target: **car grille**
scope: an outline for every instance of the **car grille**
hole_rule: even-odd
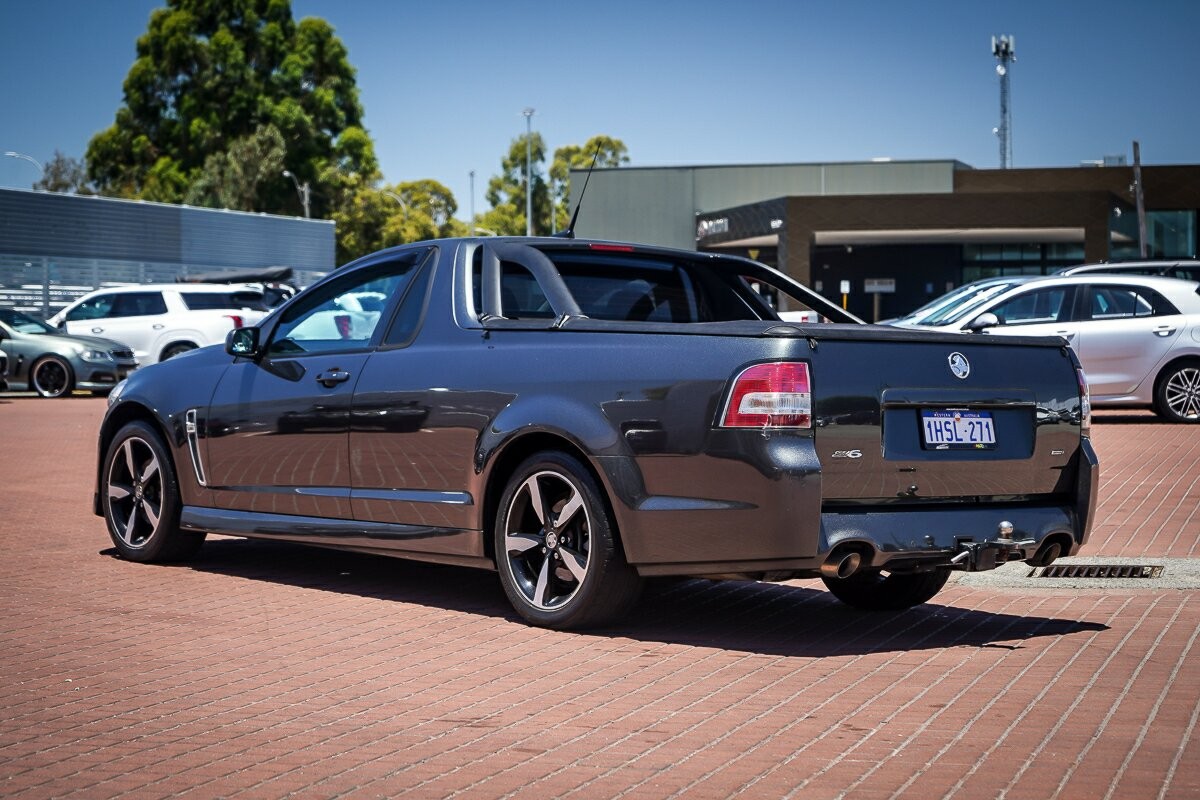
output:
[[[134,357],[133,350],[126,348],[114,348],[109,351],[114,360],[132,360]]]

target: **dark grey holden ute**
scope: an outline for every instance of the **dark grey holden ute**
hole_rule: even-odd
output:
[[[775,581],[820,576],[836,598],[862,609],[899,609],[929,601],[955,570],[987,570],[1016,559],[1040,565],[1079,551],[1091,526],[1100,472],[1090,440],[1087,382],[1064,340],[942,333],[866,325],[776,270],[747,259],[619,243],[552,238],[469,238],[418,243],[378,252],[337,270],[272,312],[256,327],[232,331],[227,342],[136,371],[114,391],[100,432],[95,506],[122,557],[150,563],[194,555],[209,531],[496,570],[513,608],[532,625],[577,629],[616,621],[636,603],[643,580],[656,575]],[[829,322],[782,322],[776,310],[810,309]]]

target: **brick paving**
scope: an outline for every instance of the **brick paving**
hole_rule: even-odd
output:
[[[1043,583],[1017,589],[953,583],[931,604],[899,613],[863,614],[841,607],[813,580],[776,585],[690,581],[655,585],[627,624],[594,634],[559,633],[518,623],[491,573],[227,538],[211,538],[199,559],[185,566],[136,565],[114,558],[101,520],[90,513],[95,433],[105,403],[92,398],[46,401],[9,395],[0,398],[0,732],[0,794],[7,798],[639,797],[955,798],[1200,798],[1200,596],[1169,587],[1058,590]],[[1102,505],[1088,555],[1196,558],[1200,537],[1200,428],[1162,424],[1148,414],[1099,412],[1093,431],[1103,464]]]

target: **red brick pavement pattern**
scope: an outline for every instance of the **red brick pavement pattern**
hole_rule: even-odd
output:
[[[813,582],[770,585],[692,581],[655,587],[626,625],[593,634],[560,633],[530,628],[516,621],[491,573],[216,537],[189,566],[144,566],[114,559],[101,521],[90,514],[94,437],[104,402],[82,398],[58,401],[0,398],[0,686],[0,794],[8,798],[547,797],[1049,798],[1200,798],[1200,647],[1200,601],[1195,592],[1164,589],[1089,591],[987,589],[953,584],[932,604],[900,613],[866,615],[841,607]],[[1194,556],[1200,532],[1196,511],[1200,428],[1165,425],[1146,415],[1100,415],[1094,433],[1104,465],[1101,518],[1090,552],[1114,556]]]

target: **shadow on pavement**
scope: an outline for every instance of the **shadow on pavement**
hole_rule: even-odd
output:
[[[649,581],[640,603],[627,620],[607,629],[588,631],[582,635],[684,645],[778,656],[809,657],[964,647],[1021,648],[1024,640],[1106,630],[1106,625],[1069,619],[990,613],[931,603],[901,612],[861,612],[843,605],[822,589],[799,585],[693,579],[658,579]],[[213,574],[432,607],[519,622],[493,572],[316,548],[281,542],[221,538],[207,541],[199,556],[186,564],[148,567],[154,569],[185,568]],[[100,554],[118,558],[116,549],[110,548]]]

